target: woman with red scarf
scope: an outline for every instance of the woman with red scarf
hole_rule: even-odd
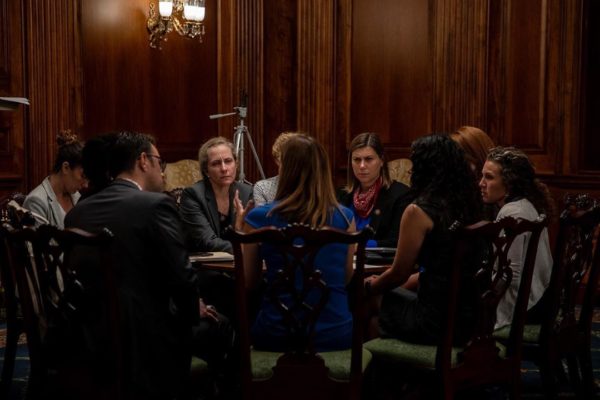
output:
[[[369,224],[375,231],[374,237],[366,246],[371,247],[396,247],[398,239],[399,225],[401,216],[405,208],[410,201],[408,194],[410,188],[399,182],[393,181],[390,177],[386,159],[381,141],[376,133],[361,133],[352,140],[349,150],[348,183],[339,196],[340,203],[352,209],[355,215],[356,226],[359,231]]]

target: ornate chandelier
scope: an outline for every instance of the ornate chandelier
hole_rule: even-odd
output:
[[[160,48],[160,44],[161,40],[167,41],[166,35],[174,30],[179,34],[190,38],[194,38],[198,37],[200,42],[202,42],[202,38],[205,33],[203,22],[205,15],[205,0],[158,0],[158,15],[156,12],[156,0],[151,0],[149,6],[149,17],[147,21],[147,27],[149,34],[149,40],[151,48]]]

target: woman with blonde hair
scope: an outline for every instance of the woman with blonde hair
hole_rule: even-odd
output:
[[[184,228],[187,237],[188,247],[191,251],[219,251],[232,252],[231,242],[222,239],[225,229],[235,221],[234,195],[237,191],[241,200],[245,205],[252,197],[252,187],[246,183],[236,182],[237,172],[237,161],[232,143],[224,137],[215,137],[210,139],[202,145],[199,151],[199,160],[202,180],[187,188],[182,192],[180,210]]]
[[[64,220],[66,213],[72,209],[81,197],[79,191],[87,186],[87,181],[84,175],[82,164],[82,154],[83,144],[71,131],[67,130],[60,133],[56,139],[58,150],[51,174],[38,186],[29,193],[24,202],[23,207],[31,211],[39,222],[50,224],[64,229]]]
[[[337,202],[334,191],[328,157],[323,147],[312,137],[303,134],[299,134],[287,140],[282,149],[282,153],[279,183],[274,202],[257,207],[248,212],[244,210],[240,201],[236,199],[238,214],[244,219],[236,226],[242,226],[242,230],[247,231],[267,226],[284,227],[291,223],[302,223],[317,227],[328,226],[349,231],[355,231],[352,211]],[[348,307],[346,285],[352,274],[352,248],[342,244],[331,244],[326,246],[317,254],[315,265],[321,271],[330,291],[327,302],[315,326],[315,343],[317,351],[337,350],[350,348],[352,335],[352,317]],[[286,330],[281,314],[269,298],[264,297],[252,330],[254,348],[276,351],[285,350],[285,340]],[[251,287],[256,286],[262,274],[262,260],[266,261],[266,282],[271,283],[282,266],[282,259],[269,243],[257,244],[244,246],[245,265],[251,267],[246,271],[247,281]]]

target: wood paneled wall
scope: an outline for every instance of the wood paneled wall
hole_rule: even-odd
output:
[[[432,130],[432,117],[434,112],[432,55],[434,38],[429,15],[431,11],[428,2],[417,0],[383,0],[382,3],[354,0],[353,5],[352,42],[351,50],[351,84],[350,129],[346,144],[356,134],[367,131],[379,133],[392,159],[407,155],[412,140]],[[345,147],[344,142],[338,145]]]
[[[450,131],[462,125],[473,125],[483,128],[499,144],[514,145],[524,149],[534,161],[538,172],[558,197],[568,190],[600,193],[600,168],[588,160],[598,158],[597,146],[585,146],[597,138],[597,126],[582,117],[582,113],[597,121],[598,90],[593,90],[594,77],[583,74],[599,62],[592,43],[597,43],[595,26],[600,22],[600,12],[594,12],[594,1],[535,0],[524,2],[514,0],[490,1],[430,0],[426,2],[412,0],[373,2],[366,0],[354,0],[352,6],[353,21],[352,28],[351,63],[341,56],[337,63],[350,72],[350,125],[345,129],[351,136],[366,130],[380,132],[392,158],[407,156],[409,143],[415,138],[431,131]]]
[[[54,137],[59,129],[73,127],[87,136],[112,129],[135,129],[155,134],[166,160],[195,156],[199,144],[216,133],[231,137],[237,118],[209,120],[207,115],[228,111],[239,104],[240,91],[248,92],[248,117],[246,121],[268,175],[277,173],[269,153],[272,142],[282,130],[303,130],[317,137],[329,150],[338,184],[345,180],[347,143],[362,130],[380,133],[391,158],[407,157],[412,139],[433,131],[449,131],[466,124],[482,127],[499,144],[514,144],[527,150],[540,172],[557,194],[569,190],[600,192],[600,164],[597,157],[599,80],[593,72],[599,64],[597,53],[600,12],[593,0],[498,0],[379,0],[277,0],[207,0],[206,34],[203,44],[171,34],[160,50],[149,49],[145,23],[148,11],[148,0],[75,0],[0,0],[0,26],[4,40],[0,40],[0,89],[2,94],[24,94],[36,100],[29,109],[0,114],[0,186],[30,186],[42,178],[52,158]],[[248,159],[246,170],[251,181],[258,177],[253,161]]]
[[[56,134],[61,130],[76,127],[82,119],[80,95],[81,78],[79,74],[79,38],[77,34],[78,3],[68,0],[1,0],[0,5],[0,94],[8,96],[27,96],[31,103],[31,107],[23,107],[14,112],[0,112],[0,147],[0,188],[3,192],[28,190],[39,183],[48,173],[54,160]]]
[[[0,0],[0,96],[27,96],[24,79],[23,50],[21,46],[23,42],[23,30],[21,24],[23,20],[23,9],[21,4],[8,0]],[[0,191],[6,192],[23,190],[26,186],[24,181],[26,172],[25,155],[26,110],[22,107],[14,111],[0,111]]]
[[[80,47],[78,24],[79,3],[69,0],[24,0],[24,23],[26,41],[24,47],[27,72],[25,84],[31,105],[28,109],[29,115],[26,144],[28,184],[30,188],[38,185],[48,174],[53,164],[56,150],[55,137],[61,131],[67,129],[75,130],[81,125],[83,118],[81,107],[81,92]]]
[[[198,39],[186,39],[172,32],[166,42],[161,42],[161,50],[149,48],[146,27],[149,1],[145,0],[105,0],[91,2],[81,1],[81,36],[84,120],[80,129],[87,137],[103,132],[126,129],[140,131],[156,135],[161,153],[166,161],[174,161],[181,158],[196,158],[199,145],[206,139],[218,133],[217,121],[209,120],[209,115],[218,112],[218,74],[217,69],[218,25],[216,2],[207,1],[205,35],[201,44]]]
[[[583,136],[579,146],[574,153],[580,154],[578,167],[582,173],[600,170],[600,118],[598,117],[600,109],[600,74],[597,73],[600,69],[600,2],[591,0],[585,0],[583,14],[589,18],[582,20],[582,30],[583,36],[581,58],[583,64],[581,81],[586,89],[582,94],[581,103],[581,119],[583,126],[582,131],[588,133]]]

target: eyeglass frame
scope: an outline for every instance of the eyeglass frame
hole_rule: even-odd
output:
[[[161,172],[164,172],[166,168],[167,164],[160,156],[146,153],[146,156],[150,158],[154,158],[158,159]]]

